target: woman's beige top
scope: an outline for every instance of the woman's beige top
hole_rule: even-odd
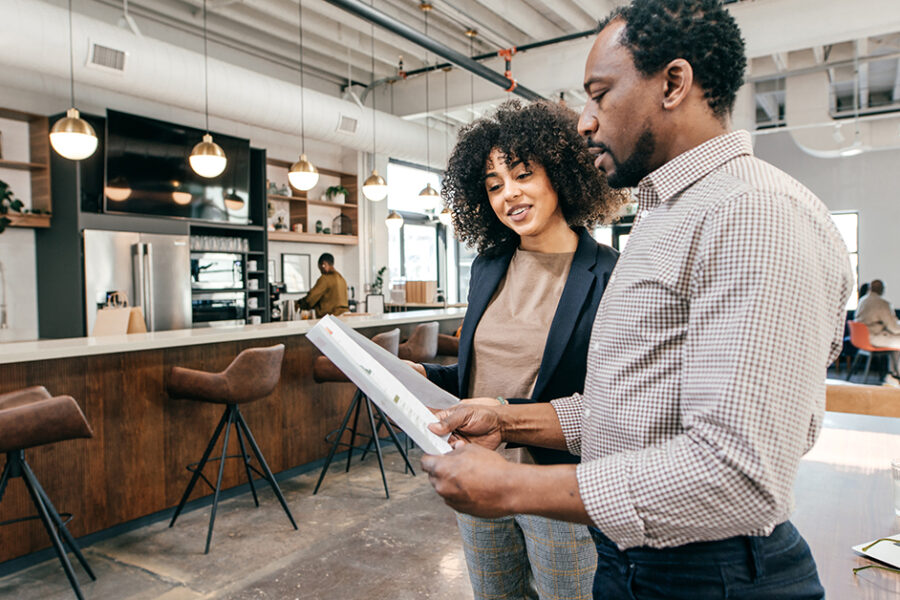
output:
[[[469,397],[503,397],[526,398],[531,396],[540,366],[547,338],[574,256],[574,252],[548,254],[518,249],[513,256],[504,279],[500,283],[481,319],[474,335]]]

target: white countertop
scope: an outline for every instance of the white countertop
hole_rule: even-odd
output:
[[[260,339],[306,334],[319,320],[301,320],[251,325],[200,328],[149,333],[5,343],[0,345],[0,364],[7,364],[115,353],[149,350],[236,341]],[[380,317],[366,316],[344,317],[345,322],[353,328],[366,328],[462,318],[466,311],[462,307],[386,314]]]

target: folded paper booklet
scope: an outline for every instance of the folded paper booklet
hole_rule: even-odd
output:
[[[307,333],[307,338],[317,347],[370,399],[426,452],[432,454],[444,454],[452,450],[447,441],[448,436],[440,437],[429,430],[427,424],[438,422],[428,407],[439,409],[447,408],[459,402],[457,398],[433,384],[403,361],[332,316],[326,316]]]
[[[900,568],[900,534],[887,537],[885,540],[875,543],[875,540],[851,547],[854,550],[862,554],[867,557],[887,564],[895,568]],[[867,546],[871,546],[866,550],[862,549]]]

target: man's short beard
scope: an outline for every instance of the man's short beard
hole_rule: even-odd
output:
[[[651,157],[655,151],[655,136],[648,126],[637,140],[634,151],[625,161],[620,163],[614,156],[610,154],[615,166],[614,172],[608,176],[608,183],[611,188],[617,189],[635,187],[651,171],[650,166]]]

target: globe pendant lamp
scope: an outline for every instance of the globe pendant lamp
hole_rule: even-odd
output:
[[[307,159],[305,152],[305,112],[304,89],[303,56],[303,17],[302,0],[298,4],[299,23],[298,27],[299,39],[300,84],[301,92],[301,153],[298,161],[291,166],[288,175],[289,182],[294,188],[305,192],[311,189],[317,184],[319,177],[318,169]]]
[[[403,226],[404,220],[402,216],[398,213],[392,210],[386,218],[385,223],[389,230],[398,231]]]
[[[365,181],[362,190],[364,197],[371,201],[381,201],[386,198],[388,191],[387,183],[383,177],[379,175],[374,166],[376,154],[376,98],[374,90],[374,82],[376,81],[375,64],[374,22],[371,27],[371,55],[372,85],[369,91],[372,96],[372,131],[373,135],[372,150],[372,154],[373,168],[371,174]],[[369,2],[372,7],[374,2]]]
[[[199,175],[206,178],[213,178],[221,174],[227,165],[227,159],[223,149],[213,141],[211,134],[207,133],[203,137],[201,142],[195,145],[189,158],[191,168]]]
[[[380,201],[385,199],[388,193],[388,187],[384,178],[378,174],[377,170],[373,168],[372,173],[365,181],[362,189],[365,197],[371,201]]]
[[[439,221],[445,226],[450,226],[452,222],[452,213],[449,207],[445,207],[439,214],[438,217]]]
[[[433,187],[430,182],[419,192],[418,198],[427,206],[436,206],[441,201],[439,192]]]
[[[288,174],[290,184],[295,188],[302,191],[307,191],[313,188],[319,180],[319,174],[315,166],[309,162],[305,153],[301,154],[297,162],[293,163]]]
[[[209,130],[208,75],[208,39],[207,16],[207,1],[203,1],[204,51],[204,70],[206,134],[202,136],[202,141],[194,146],[189,159],[190,166],[195,173],[205,178],[214,178],[221,174],[227,166],[227,158],[223,149],[214,142]]]
[[[95,131],[89,123],[80,117],[79,111],[74,106],[74,73],[72,11],[72,2],[69,0],[68,6],[69,12],[70,71],[70,98],[72,107],[67,110],[66,117],[56,122],[53,126],[49,135],[51,145],[58,154],[70,160],[80,160],[90,157],[95,151],[98,144],[98,138]]]
[[[237,211],[241,210],[244,206],[244,200],[236,192],[233,188],[224,196],[224,203],[227,209],[233,211]]]

